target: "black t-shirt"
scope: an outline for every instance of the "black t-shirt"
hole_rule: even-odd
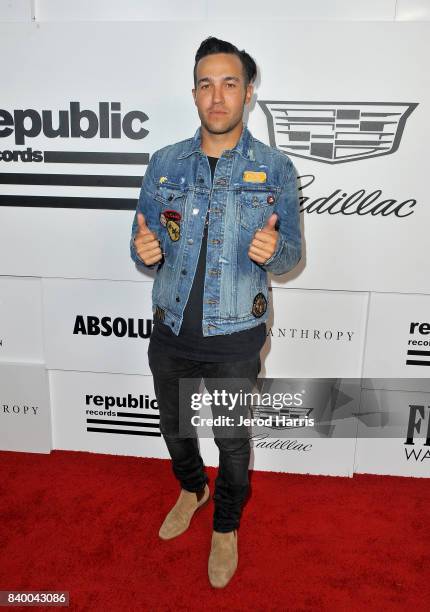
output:
[[[156,319],[151,334],[151,341],[166,353],[200,361],[224,362],[248,359],[254,354],[260,351],[266,341],[266,326],[264,322],[252,328],[230,334],[210,336],[203,336],[202,329],[204,283],[206,267],[207,233],[207,217],[199,258],[193,283],[183,315],[183,322],[178,336],[176,336],[169,326]],[[213,181],[216,166],[218,158],[208,156]]]

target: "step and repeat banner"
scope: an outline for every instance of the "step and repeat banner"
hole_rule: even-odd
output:
[[[429,51],[429,25],[424,22],[305,22],[265,22],[266,37],[257,23],[199,22],[107,23],[68,23],[0,24],[4,54],[0,120],[0,448],[48,453],[52,448],[167,458],[147,355],[152,326],[151,293],[155,272],[136,267],[129,254],[130,231],[142,180],[152,154],[161,147],[191,137],[200,123],[192,97],[194,56],[201,40],[213,34],[247,50],[257,60],[259,75],[245,120],[253,136],[288,155],[297,169],[304,256],[293,272],[271,278],[270,312],[260,378],[338,381],[300,407],[308,416],[324,413],[324,427],[268,427],[266,433],[253,438],[252,465],[255,469],[350,476],[355,472],[430,476],[429,391],[425,384],[430,372],[430,278],[426,263],[430,210],[426,180],[429,86],[423,76]],[[211,438],[201,437],[203,459],[210,465],[218,464],[218,450]],[[356,380],[353,393],[342,388],[346,379]],[[321,397],[331,407],[319,413]]]

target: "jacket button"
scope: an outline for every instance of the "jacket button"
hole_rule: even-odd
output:
[[[175,324],[172,320],[171,325],[173,328]]]
[[[177,303],[178,302],[180,301],[180,297],[178,295],[176,298]]]
[[[191,238],[187,240],[187,243],[191,245],[192,243],[193,245],[193,238],[192,240]]]
[[[181,273],[184,275],[188,274],[186,273],[188,272],[184,269],[180,271],[182,272]]]

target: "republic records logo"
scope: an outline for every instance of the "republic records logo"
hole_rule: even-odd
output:
[[[123,109],[120,101],[95,101],[89,106],[82,106],[79,100],[73,100],[59,108],[38,108],[33,106],[29,100],[23,100],[23,104],[16,108],[0,108],[0,162],[3,187],[0,197],[0,205],[11,206],[83,209],[136,210],[136,197],[123,197],[121,188],[138,189],[142,183],[142,168],[148,165],[150,158],[149,152],[142,151],[142,145],[136,146],[150,134],[146,127],[149,116],[141,108]],[[100,164],[104,165],[104,172],[100,172]],[[15,170],[23,165],[23,172]]]

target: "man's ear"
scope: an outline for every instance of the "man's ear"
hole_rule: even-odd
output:
[[[192,93],[194,101],[195,104],[196,102],[196,89],[194,88],[192,88]]]
[[[249,83],[247,87],[245,100],[245,104],[249,104],[252,98],[252,96],[254,92],[254,88],[253,83]]]

